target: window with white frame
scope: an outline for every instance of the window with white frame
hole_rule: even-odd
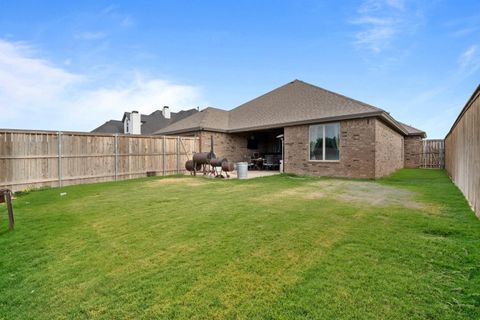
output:
[[[340,123],[332,123],[328,124],[311,125],[309,129],[309,156],[310,160],[317,161],[323,161],[328,160],[332,161],[339,160],[340,156],[339,149],[340,127]]]

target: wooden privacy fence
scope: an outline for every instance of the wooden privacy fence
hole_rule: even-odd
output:
[[[444,168],[445,164],[445,147],[444,140],[440,139],[431,139],[429,140],[423,140],[422,152],[421,159],[421,168]]]
[[[62,132],[40,131],[22,131],[0,130],[0,187],[7,187],[14,191],[45,186],[54,187],[76,184],[136,178],[148,175],[171,175],[185,172],[184,164],[199,147],[198,138],[192,137],[123,135]]]
[[[446,145],[446,170],[453,181],[463,193],[475,211],[478,217],[480,217],[480,98],[480,84],[466,104],[447,135],[445,139]]]

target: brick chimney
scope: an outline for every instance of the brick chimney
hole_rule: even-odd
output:
[[[171,115],[170,116],[170,111],[169,106],[164,106],[162,110],[163,117],[167,119],[170,119]]]

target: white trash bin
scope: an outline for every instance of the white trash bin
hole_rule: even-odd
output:
[[[283,167],[283,160],[280,160],[279,170],[281,174],[282,173],[284,172]]]
[[[246,162],[238,162],[236,165],[237,175],[238,179],[247,179],[248,173],[248,163]]]

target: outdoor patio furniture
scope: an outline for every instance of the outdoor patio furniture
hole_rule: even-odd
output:
[[[263,168],[264,159],[262,158],[255,158],[257,159],[252,159],[251,163],[249,165],[249,169],[251,166],[251,169],[256,170],[262,170]]]
[[[274,155],[266,155],[264,160],[263,163],[263,167],[268,170],[278,170],[279,168],[279,159]]]
[[[253,152],[253,153],[250,158],[250,162],[248,164],[248,169],[251,170],[262,170],[263,168],[264,158],[260,157],[260,154],[257,152]]]

